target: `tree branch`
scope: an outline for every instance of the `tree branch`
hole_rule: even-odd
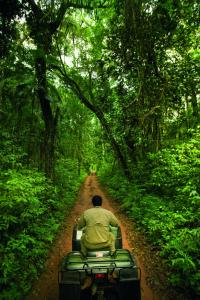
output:
[[[82,0],[81,3],[71,1],[65,0],[63,0],[59,8],[57,13],[57,17],[54,23],[52,28],[53,32],[52,32],[53,34],[60,25],[63,19],[67,9],[70,8],[84,9],[93,10],[97,8],[108,8],[112,6],[110,5],[105,5],[106,1],[103,1],[103,4],[98,5],[95,7],[90,5],[89,2],[90,2],[89,0],[87,4],[82,3],[84,2]],[[31,1],[33,0],[29,0]]]
[[[43,12],[40,8],[35,2],[34,0],[27,0],[27,1],[31,8],[34,13],[39,14],[37,13],[42,13],[43,15]]]
[[[93,112],[99,120],[102,126],[105,131],[114,151],[121,164],[126,176],[131,179],[131,175],[127,164],[119,145],[115,139],[113,135],[110,127],[106,119],[102,110],[97,107],[94,106],[84,95],[81,89],[77,83],[71,78],[67,74],[65,68],[61,69],[61,67],[57,65],[50,65],[51,69],[57,70],[62,75],[62,79],[67,86],[69,86],[76,96],[80,99],[83,104]]]
[[[57,11],[57,15],[55,19],[55,20],[48,24],[49,33],[52,35],[54,34],[60,25],[64,17],[67,10],[67,9],[71,8],[84,9],[93,10],[97,8],[108,8],[112,6],[110,5],[111,6],[105,4],[106,2],[105,0],[102,4],[95,6],[95,7],[89,4],[90,1],[87,1],[87,4],[84,4],[83,1],[74,1],[63,0],[59,7]],[[34,13],[38,16],[44,16],[44,11],[36,4],[34,0],[27,0],[27,1],[31,8],[33,12]]]
[[[50,65],[50,68],[55,70],[60,71],[58,72],[62,75],[62,79],[68,87],[69,86],[78,97],[85,105],[87,107],[92,111],[99,117],[101,117],[102,113],[96,108],[94,106],[84,95],[79,86],[73,79],[69,77],[70,76],[66,73],[65,69],[63,69],[56,65]]]
[[[92,10],[96,8],[108,8],[112,6],[110,5],[108,5],[104,4],[108,1],[101,1],[104,3],[100,4],[99,4],[95,6],[90,4],[91,2],[91,0],[87,1],[70,1],[67,0],[63,1],[63,4],[67,6],[67,8],[70,7],[74,8],[87,9]]]

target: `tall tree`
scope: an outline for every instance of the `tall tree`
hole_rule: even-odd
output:
[[[48,92],[47,73],[47,57],[51,50],[52,44],[52,38],[57,31],[64,18],[66,11],[71,8],[86,9],[94,9],[95,5],[98,7],[104,7],[102,3],[96,5],[94,0],[94,7],[87,1],[66,1],[51,3],[47,4],[43,1],[37,2],[33,0],[28,0],[30,11],[27,16],[27,21],[31,36],[36,46],[35,64],[35,68],[37,80],[37,91],[41,106],[43,117],[45,123],[44,142],[42,151],[44,154],[45,171],[48,176],[52,177],[54,157],[54,153],[56,133],[56,129],[58,118],[59,109],[58,108],[53,112]]]

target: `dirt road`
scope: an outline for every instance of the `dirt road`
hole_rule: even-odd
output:
[[[77,201],[66,220],[65,225],[56,240],[53,248],[46,263],[46,270],[35,284],[27,300],[58,300],[58,268],[60,260],[67,252],[71,251],[72,230],[76,218],[80,217],[83,211],[91,207],[91,197],[96,194],[103,196],[103,207],[113,212],[117,217],[120,220],[122,232],[123,248],[133,251],[139,266],[142,272],[141,288],[142,294],[142,300],[166,300],[165,296],[160,294],[156,294],[155,290],[159,291],[156,287],[156,279],[151,276],[152,269],[151,264],[151,252],[148,248],[142,236],[134,231],[134,225],[120,210],[120,206],[115,203],[114,201],[110,200],[99,184],[96,175],[92,175],[87,177],[82,187],[81,187]]]

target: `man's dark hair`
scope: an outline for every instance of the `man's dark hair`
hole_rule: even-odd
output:
[[[102,197],[98,195],[94,195],[96,196],[93,196],[92,200],[93,206],[101,206],[102,204]]]

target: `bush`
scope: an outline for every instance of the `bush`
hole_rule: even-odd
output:
[[[200,277],[199,266],[200,231],[199,226],[200,212],[199,208],[200,200],[200,170],[199,166],[200,148],[199,140],[200,134],[197,132],[187,143],[183,143],[171,148],[162,150],[154,154],[150,154],[148,164],[149,168],[149,174],[146,182],[143,181],[140,186],[137,180],[130,182],[116,169],[110,174],[108,169],[105,174],[101,174],[101,182],[108,187],[108,191],[112,197],[120,202],[121,206],[128,215],[135,220],[139,229],[145,232],[152,245],[156,246],[169,268],[170,272],[168,277],[170,284],[183,290],[187,295],[189,292],[193,300],[200,296],[199,281]]]
[[[199,254],[200,244],[200,228],[194,229],[183,228],[178,230],[173,231],[170,239],[167,244],[165,244],[161,252],[161,256],[162,256],[166,259],[171,271],[170,281],[172,285],[191,289],[197,294],[200,295],[200,288],[199,284],[200,276],[200,262],[198,258]]]
[[[24,168],[17,163],[19,168],[8,169],[4,169],[1,175],[0,192],[1,190],[0,201],[0,236],[1,240],[0,251],[0,300],[15,300],[24,299],[34,280],[37,279],[40,273],[44,268],[44,263],[47,257],[48,250],[52,244],[55,236],[67,212],[73,203],[80,184],[80,179],[78,180],[74,173],[65,171],[62,177],[65,182],[64,188],[62,185],[55,185],[49,180],[47,180],[44,174],[32,169]],[[6,166],[9,166],[6,161]]]

